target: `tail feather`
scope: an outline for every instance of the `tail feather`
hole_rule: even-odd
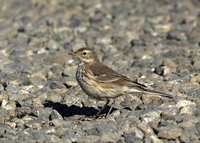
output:
[[[147,89],[143,89],[145,90],[144,93],[152,94],[156,94],[164,97],[173,98],[173,95],[168,94],[157,91]]]

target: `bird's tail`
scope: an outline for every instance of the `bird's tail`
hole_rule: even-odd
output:
[[[164,93],[157,91],[147,89],[143,89],[145,90],[144,93],[151,94],[156,94],[164,97],[173,98],[173,95]]]

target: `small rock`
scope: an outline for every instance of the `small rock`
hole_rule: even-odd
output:
[[[51,121],[54,126],[60,126],[65,124],[65,121],[61,119],[54,119]]]
[[[24,125],[29,128],[36,130],[39,130],[43,127],[41,125],[44,121],[40,119],[35,119],[37,120],[31,120],[25,123]]]
[[[161,113],[161,117],[162,119],[166,119],[169,117],[167,116],[176,115],[180,112],[179,111],[178,107],[174,106],[176,107],[168,108]]]
[[[60,94],[54,92],[50,92],[47,97],[46,100],[46,101],[50,101],[56,103],[57,102],[61,102],[62,100],[62,96],[61,98]]]
[[[132,39],[130,43],[132,47],[137,46],[144,46],[144,42],[142,40],[138,39],[133,39],[133,41]]]
[[[198,121],[198,118],[195,118],[191,119],[178,123],[178,127],[183,128],[181,129],[186,129],[192,127],[194,127],[197,122],[198,124],[199,119]]]
[[[159,103],[160,96],[155,94],[143,94],[142,96],[142,100],[144,104],[148,104],[154,101],[158,101]]]
[[[200,79],[200,75],[199,75],[192,77],[190,80],[190,82],[194,83],[192,84],[197,86],[198,87],[199,87]]]
[[[184,113],[191,114],[192,115],[195,111],[196,109],[194,105],[195,104],[192,104],[185,106],[180,109],[180,114],[186,114]]]
[[[100,139],[100,137],[96,135],[90,135],[82,137],[81,137],[76,140],[77,143],[81,143],[94,142],[98,142]]]
[[[195,127],[197,130],[200,137],[200,122],[197,122],[195,126]]]
[[[4,133],[0,135],[4,138],[6,138],[10,140],[18,140],[19,136],[12,133]]]
[[[32,111],[30,107],[22,107],[18,109],[18,115],[16,115],[20,118],[31,113],[31,111]]]
[[[9,102],[4,106],[1,107],[5,109],[9,112],[10,116],[14,117],[16,115],[15,111],[16,109],[16,105],[14,101],[11,101]]]
[[[20,87],[18,85],[10,84],[6,87],[6,91],[9,93],[16,94],[20,91]]]
[[[197,69],[200,69],[200,55],[198,54],[193,58],[192,62],[193,66]]]
[[[154,134],[154,133],[153,129],[141,123],[137,125],[138,129],[143,130],[141,131],[145,133],[145,136],[149,136]]]
[[[129,107],[133,112],[140,103],[137,102],[133,100],[134,101],[124,101],[119,104],[124,107]]]
[[[48,108],[40,108],[36,107],[38,108],[33,108],[32,110],[32,114],[36,116],[37,117],[44,118],[45,119],[49,119],[50,116],[53,110],[54,109]]]
[[[43,104],[42,106],[41,99],[39,98],[34,98],[32,99],[33,103],[33,107],[38,107],[43,108],[44,106]]]
[[[138,129],[136,128],[133,133],[135,133],[135,136],[141,139],[143,139],[144,135],[144,133]]]
[[[44,130],[40,129],[42,130],[38,130],[33,133],[32,136],[33,139],[36,140],[40,139],[44,139],[46,134]]]
[[[176,71],[176,64],[170,59],[165,59],[164,61],[163,59],[162,65],[164,65],[163,71],[163,75],[165,75]]]
[[[183,142],[194,142],[198,143],[199,142],[199,138],[198,131],[193,127],[189,127],[191,128],[187,128],[185,129],[180,137],[180,141]]]
[[[160,125],[163,126],[177,126],[177,123],[175,121],[171,120],[161,120]]]
[[[175,139],[181,136],[183,131],[182,129],[174,126],[168,126],[166,127],[161,127],[159,128],[158,137],[164,138],[167,139]]]
[[[20,121],[16,122],[16,126],[19,127],[24,127],[25,122],[22,120],[18,120]]]
[[[0,97],[0,101],[2,102],[4,100],[8,100],[8,94],[2,94],[1,92]]]
[[[159,139],[158,138],[156,135],[150,135],[149,140],[154,143],[163,143],[163,141]]]
[[[66,88],[63,84],[56,81],[51,81],[49,82],[48,82],[47,86],[49,86],[49,88],[53,90],[54,89],[60,89],[64,88],[65,89]]]
[[[45,85],[46,83],[46,79],[42,78],[43,77],[36,75],[38,76],[35,75],[31,77],[30,80],[31,85],[37,85],[37,86],[41,85]]]
[[[51,114],[50,115],[51,120],[56,119],[64,120],[63,119],[63,117],[57,112],[59,111],[53,110]]]
[[[99,135],[101,136],[100,141],[104,142],[111,141],[118,141],[120,138],[119,134],[118,136],[118,131],[114,122],[112,121],[108,122],[103,122],[99,124],[97,124],[96,123],[95,128],[93,128],[87,131],[87,134],[90,135]]]
[[[188,100],[182,100],[180,101],[175,105],[179,108],[182,107],[189,105],[193,105],[195,106],[197,105],[193,102]]]
[[[77,82],[73,81],[66,81],[65,83],[67,87],[70,87],[77,86]]]
[[[63,74],[67,76],[75,76],[76,75],[77,65],[73,66],[71,66],[67,68],[65,68]]]
[[[160,67],[155,67],[155,68],[154,72],[159,75],[163,76],[164,75],[164,71],[165,67],[163,66],[158,66]],[[166,75],[166,72],[165,73]]]
[[[170,31],[172,27],[173,26],[169,23],[164,23],[166,24],[155,24],[154,27],[156,31],[158,34],[159,35],[164,35]]]
[[[12,122],[6,122],[4,123],[10,126],[10,127],[15,128],[16,127],[16,123]]]
[[[59,142],[60,141],[60,137],[59,137],[55,135],[47,135],[49,134],[45,135],[45,139],[44,142]]]
[[[142,123],[151,127],[157,127],[159,122],[160,122],[159,116],[160,118],[160,113],[153,111],[154,112],[149,112],[145,114],[142,115]]]
[[[17,101],[21,100],[22,101],[28,99],[26,98],[30,96],[26,95],[20,94],[9,94],[8,96],[9,100],[13,101]]]
[[[133,133],[128,133],[122,136],[125,136],[125,142],[130,143],[142,143],[142,142],[141,138],[139,138],[137,137],[135,132],[131,132]]]
[[[170,31],[167,36],[167,39],[174,40],[175,39],[176,40],[183,41],[188,39],[185,33],[177,31]]]

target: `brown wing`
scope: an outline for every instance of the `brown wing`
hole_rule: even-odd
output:
[[[127,86],[135,88],[137,90],[145,93],[156,94],[166,97],[173,98],[173,96],[169,94],[164,93],[152,90],[147,89],[145,85],[138,83],[134,81],[129,78],[119,74],[118,73],[114,71],[110,68],[104,65],[93,65],[95,66],[90,66],[88,71],[95,81],[102,83],[112,83],[123,86]]]
[[[129,78],[119,74],[118,73],[114,71],[110,68],[104,65],[96,65],[98,66],[93,65],[95,66],[90,66],[89,71],[93,76],[95,81],[97,81],[103,83],[114,83],[119,85],[134,86],[145,87],[147,86],[138,83],[134,81]]]

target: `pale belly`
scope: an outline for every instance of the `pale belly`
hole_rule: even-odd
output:
[[[94,81],[90,80],[86,77],[81,78],[78,76],[77,75],[77,80],[82,89],[86,94],[92,98],[93,98],[101,100],[108,100],[110,98],[115,98],[121,95],[123,95],[122,91],[120,91],[120,88],[113,87],[113,86],[108,84],[102,83],[98,83]]]

